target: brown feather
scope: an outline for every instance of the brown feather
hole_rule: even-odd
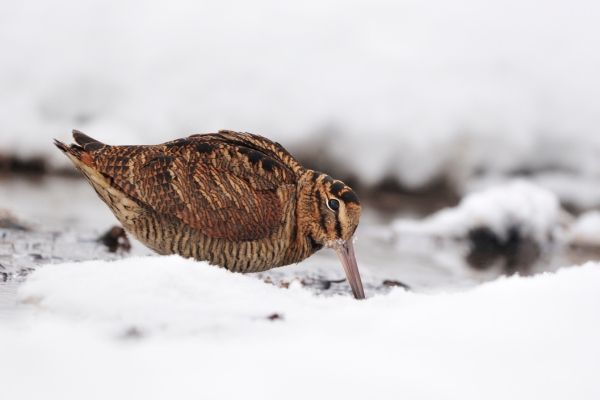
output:
[[[76,165],[127,230],[144,244],[161,254],[176,254],[210,262],[234,271],[248,272],[264,270],[301,261],[323,247],[339,241],[351,241],[360,216],[360,205],[354,192],[341,182],[321,173],[305,169],[279,144],[257,135],[228,131],[192,136],[157,145],[137,146],[113,146],[102,143],[78,131],[73,132],[77,145],[68,146],[59,142],[55,143]],[[335,213],[326,204],[332,196],[344,204]]]
[[[171,142],[155,146],[107,146],[91,153],[98,171],[111,178],[115,185],[132,198],[150,207],[156,212],[174,215],[189,225],[214,238],[225,238],[234,241],[254,240],[269,236],[279,224],[282,210],[276,192],[280,186],[294,183],[294,174],[280,162],[259,151],[226,142],[214,144],[210,137],[195,137]]]

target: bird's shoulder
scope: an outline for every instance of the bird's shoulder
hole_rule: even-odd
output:
[[[181,154],[188,160],[200,160],[212,163],[215,168],[222,169],[243,177],[256,176],[273,183],[280,183],[285,184],[296,183],[305,170],[282,145],[259,135],[222,130],[217,133],[193,135],[187,138],[177,140],[163,144],[165,151]]]

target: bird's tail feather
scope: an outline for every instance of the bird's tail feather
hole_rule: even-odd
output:
[[[77,130],[73,130],[72,132],[74,140],[87,152],[95,151],[103,148],[108,146],[107,145],[97,140],[92,138],[85,134]]]

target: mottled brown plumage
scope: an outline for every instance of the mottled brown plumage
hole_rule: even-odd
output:
[[[69,146],[55,140],[56,146],[68,156],[127,230],[143,243],[160,254],[177,254],[209,262],[236,272],[257,272],[302,261],[323,247],[334,247],[340,255],[356,298],[365,298],[352,247],[352,239],[359,221],[361,209],[357,195],[345,184],[324,174],[304,168],[280,145],[258,135],[223,130],[217,133],[196,135],[158,145],[138,146],[110,146],[97,141],[78,131],[72,131],[76,143]]]

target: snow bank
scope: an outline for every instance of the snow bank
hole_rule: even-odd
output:
[[[591,246],[600,247],[600,211],[590,211],[579,216],[570,229],[568,235],[569,242],[576,245],[585,246]]]
[[[584,212],[600,208],[600,182],[598,178],[583,174],[572,173],[557,171],[549,171],[536,173],[527,177],[528,180],[537,185],[552,192],[559,198],[560,203],[569,209],[572,209],[578,212]],[[514,178],[506,175],[492,174],[472,178],[468,181],[464,188],[465,193],[469,193],[479,191],[514,180]]]
[[[502,242],[506,241],[512,230],[517,229],[520,239],[529,238],[541,246],[553,241],[562,244],[581,246],[600,247],[600,211],[589,211],[576,218],[561,208],[557,195],[533,182],[519,179],[496,184],[469,194],[463,198],[457,207],[444,209],[422,220],[415,220],[402,218],[394,221],[391,226],[392,237],[414,238],[409,244],[417,243],[419,238],[427,240],[437,237],[465,239],[474,229],[488,229]]]
[[[506,239],[511,229],[517,228],[523,237],[530,237],[539,243],[543,244],[559,235],[561,230],[561,225],[566,217],[560,207],[558,199],[553,193],[525,180],[516,180],[492,187],[482,191],[469,194],[463,198],[457,207],[444,209],[420,221],[400,219],[395,221],[392,226],[393,230],[398,234],[412,234],[435,235],[454,237],[466,237],[470,230],[480,228],[487,228],[502,240]]]
[[[30,1],[4,2],[0,7],[0,110],[0,152],[15,152],[23,157],[41,154],[50,157],[53,165],[67,166],[69,161],[51,146],[51,137],[68,140],[73,127],[109,143],[124,144],[157,143],[186,135],[226,128],[263,134],[295,150],[312,139],[341,167],[370,184],[391,175],[409,187],[419,186],[442,174],[458,179],[470,172],[560,167],[591,175],[599,175],[600,121],[595,104],[600,104],[600,26],[597,22],[599,2],[548,2],[445,0],[370,3],[333,1],[284,3],[262,0],[247,4],[225,1],[142,3],[134,1]]]
[[[0,373],[3,377],[2,395],[12,399],[85,398],[197,398],[203,396],[225,398],[391,398],[529,399],[598,398],[600,389],[597,372],[600,367],[600,320],[600,264],[593,263],[531,278],[504,278],[463,293],[427,295],[395,289],[388,295],[357,301],[348,296],[316,297],[299,287],[281,289],[246,276],[175,257],[160,257],[46,266],[35,271],[19,290],[19,298],[24,302],[21,322],[0,325],[0,352]],[[267,319],[276,312],[281,318]]]

